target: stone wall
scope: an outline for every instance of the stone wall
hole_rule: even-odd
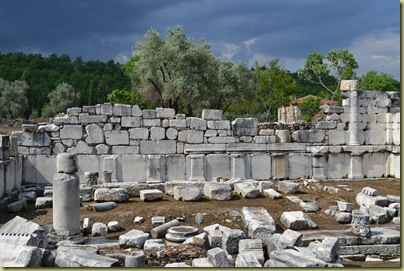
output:
[[[4,195],[9,195],[13,190],[21,187],[22,183],[22,179],[23,157],[18,154],[18,143],[16,139],[10,141],[10,137],[8,136],[0,135],[0,199]]]
[[[137,106],[106,104],[68,109],[66,114],[54,118],[52,123],[39,125],[25,124],[22,131],[12,133],[11,138],[18,141],[18,153],[23,156],[22,180],[26,184],[45,184],[52,183],[52,178],[56,171],[56,154],[65,152],[77,154],[80,181],[84,183],[84,172],[98,172],[102,180],[103,171],[112,171],[112,182],[144,182],[148,180],[211,180],[217,177],[230,178],[250,178],[261,180],[272,178],[285,179],[308,178],[326,179],[400,177],[400,100],[399,93],[370,91],[360,92],[348,88],[342,107],[330,107],[325,109],[326,120],[310,125],[291,126],[277,125],[260,125],[256,118],[240,118],[231,122],[224,119],[222,111],[204,109],[201,118],[187,117],[169,108],[141,109]]]

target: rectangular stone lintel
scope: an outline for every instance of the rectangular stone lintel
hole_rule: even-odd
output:
[[[185,144],[184,149],[184,153],[186,153],[186,154],[195,152],[196,153],[201,153],[220,152],[225,152],[226,150],[226,144]]]

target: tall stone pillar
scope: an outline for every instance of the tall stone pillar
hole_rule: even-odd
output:
[[[244,154],[233,154],[232,153],[231,158],[232,177],[233,179],[235,178],[246,179],[246,170],[245,163],[246,155]]]
[[[341,91],[349,91],[351,104],[350,116],[349,131],[349,145],[359,145],[358,134],[358,120],[359,122],[358,103],[357,98],[358,92],[357,94],[358,88],[358,80],[342,80],[340,86]]]
[[[355,153],[351,153],[350,163],[350,167],[348,175],[348,178],[353,179],[363,178],[364,177],[362,171],[362,158],[361,154]]]
[[[205,181],[204,172],[204,155],[202,154],[192,154],[188,156],[191,160],[190,163],[190,176],[189,180],[192,181]]]
[[[164,170],[164,165],[162,162],[162,158],[164,158],[160,155],[148,155],[148,163],[147,176],[147,180],[160,180],[161,182],[163,174],[162,175],[162,171]]]
[[[79,177],[76,175],[77,169],[75,158],[73,154],[65,153],[57,154],[57,159],[56,163],[57,171],[53,178],[53,226],[54,232],[50,233],[49,240],[51,242],[55,242],[66,240],[76,243],[83,243],[84,241],[80,228],[80,200]]]
[[[326,179],[324,171],[324,164],[325,166],[324,158],[324,154],[322,153],[314,153],[313,156],[313,171],[312,178],[318,180],[324,180]]]

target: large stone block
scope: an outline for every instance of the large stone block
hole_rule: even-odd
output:
[[[50,156],[38,155],[36,160],[36,180],[38,184],[52,184],[53,182],[53,177],[55,173],[56,175],[56,156]]]
[[[325,174],[327,178],[334,179],[347,178],[349,169],[350,167],[350,155],[346,153],[326,153],[324,158],[326,162],[324,168]]]
[[[243,136],[256,136],[258,133],[258,120],[255,118],[237,118],[232,122],[232,126],[234,135]]]
[[[242,207],[241,212],[242,218],[244,223],[244,227],[246,231],[249,238],[256,239],[264,239],[268,237],[275,232],[276,228],[275,222],[271,215],[267,211],[264,207]]]
[[[85,128],[87,135],[86,139],[85,140],[86,143],[91,145],[94,144],[99,144],[104,143],[104,133],[103,129],[99,126],[95,124],[89,124],[91,125],[87,125]]]
[[[185,130],[184,131],[180,131],[178,134],[178,140],[181,142],[189,143],[194,144],[203,143],[203,131]]]
[[[136,127],[140,127],[142,125],[142,121],[141,117],[136,117],[130,116],[132,117],[122,117],[121,122],[122,127],[131,127],[129,128]]]
[[[0,266],[5,267],[42,267],[42,254],[41,250],[37,247],[16,244],[10,243],[1,243],[0,256]]]
[[[310,249],[310,253],[306,253],[302,252],[303,249],[298,250],[289,248],[289,249],[272,251],[269,256],[271,258],[265,262],[264,267],[270,267],[274,268],[281,267],[303,267],[307,268],[314,267],[327,267],[327,263],[315,257],[315,255]]]
[[[128,145],[129,143],[129,136],[128,131],[124,130],[120,131],[105,131],[105,134],[106,144],[111,145]]]
[[[272,163],[272,159],[270,154],[268,153],[252,153],[250,158],[251,164],[251,178],[257,180],[265,180],[269,179],[272,175],[272,169],[271,167]]]
[[[202,119],[207,120],[222,120],[223,116],[223,111],[221,110],[207,109],[203,109],[202,112]]]
[[[79,122],[82,124],[87,124],[96,123],[94,124],[101,123],[105,123],[107,120],[107,116],[105,115],[91,115],[88,113],[83,113],[79,114]]]
[[[165,137],[165,128],[159,127],[151,127],[150,130],[150,139],[154,141],[156,141],[163,140]]]
[[[204,195],[210,199],[215,200],[230,200],[232,197],[232,189],[230,185],[226,184],[213,183],[207,182],[204,186]]]
[[[141,190],[140,193],[140,199],[143,201],[158,201],[163,199],[163,192],[157,189],[148,189],[146,190]]]
[[[123,188],[113,188],[109,189],[105,188],[99,188],[95,190],[94,195],[94,201],[98,202],[109,201],[120,202],[124,202],[128,200],[129,198],[127,190]]]
[[[81,139],[83,135],[83,129],[81,125],[66,125],[61,129],[60,130],[60,138],[63,139]]]
[[[288,156],[288,161],[289,171],[288,175],[290,179],[305,178],[309,178],[312,174],[312,158],[310,154],[296,153],[290,153]]]
[[[234,192],[241,195],[244,198],[255,198],[259,196],[260,194],[259,190],[258,189],[253,183],[249,182],[241,182],[243,183],[238,183],[234,184]]]
[[[171,119],[175,117],[175,110],[172,108],[163,108],[157,107],[156,110],[156,118],[162,118]]]
[[[226,150],[226,144],[185,144],[184,147],[184,153],[194,153],[192,152],[199,153],[204,153],[221,152],[225,152]]]
[[[185,156],[181,154],[173,154],[169,155],[166,155],[165,160],[165,181],[180,180],[185,180],[186,176],[186,171]]]
[[[172,140],[162,140],[158,141],[140,141],[140,153],[143,154],[175,154],[177,148],[176,141]]]
[[[302,143],[306,142],[307,143],[322,143],[325,137],[325,130],[319,130],[321,129],[316,130],[312,129],[314,130],[302,130],[294,131],[292,134],[292,140],[296,142]]]
[[[147,140],[149,137],[149,129],[145,128],[131,128],[133,129],[129,129],[129,138],[132,140]]]
[[[113,107],[113,115],[116,116],[131,116],[132,114],[132,107],[130,105],[122,104],[115,104]]]
[[[145,155],[123,154],[122,157],[122,181],[125,182],[145,182],[147,179],[147,156]]]
[[[377,152],[375,153],[364,153],[362,156],[363,161],[362,164],[362,169],[363,175],[369,178],[383,178],[386,172],[386,164],[388,163],[388,159],[389,155],[387,152]]]
[[[281,222],[286,228],[294,230],[303,230],[308,229],[317,228],[317,226],[311,218],[306,214],[301,211],[293,211],[291,212],[283,212],[280,219]]]
[[[230,129],[230,121],[226,120],[219,120],[215,121],[211,120],[212,121],[207,121],[207,125],[208,129],[221,130],[225,129],[226,130]]]
[[[146,240],[150,238],[150,237],[149,233],[146,233],[142,231],[138,230],[134,229],[136,230],[132,230],[127,233],[123,235],[119,236],[119,243],[120,247],[125,248],[138,248],[142,249]]]
[[[231,159],[229,155],[227,154],[208,154],[210,155],[206,155],[206,167],[205,172],[206,176],[206,180],[210,181],[217,177],[230,178],[231,178]]]
[[[199,118],[194,117],[190,117],[186,119],[187,122],[187,126],[194,130],[205,131],[207,128],[207,124],[206,120]]]
[[[15,131],[11,133],[11,137],[17,137],[18,139],[18,145],[21,146],[31,146],[42,147],[46,147],[51,145],[51,140],[47,132],[20,132]]]

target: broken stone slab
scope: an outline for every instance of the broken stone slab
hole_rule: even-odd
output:
[[[345,246],[341,246],[339,252],[340,255],[354,255],[358,254],[371,255],[400,255],[400,244],[378,244],[376,245],[365,245]]]
[[[234,192],[241,195],[244,198],[254,198],[258,197],[260,193],[259,192],[258,188],[256,186],[249,182],[244,182],[242,183],[236,183],[234,186]]]
[[[44,248],[48,246],[47,232],[39,225],[26,219],[19,216],[17,216],[12,219],[4,224],[0,229],[0,243],[11,243],[21,245],[34,246]]]
[[[298,246],[300,243],[303,235],[302,234],[302,233],[292,230],[288,229],[286,229],[281,235],[277,241],[279,245],[278,247],[283,249],[288,247],[291,246]]]
[[[211,182],[213,183],[206,183],[203,188],[204,194],[206,197],[212,200],[230,200],[232,197],[232,190],[231,186],[227,184],[223,184],[215,183]]]
[[[24,199],[28,202],[26,203],[35,203],[37,197],[36,192],[32,191],[25,191],[27,192],[22,192],[18,194],[18,198],[21,200]]]
[[[232,126],[233,134],[239,136],[256,136],[258,133],[258,120],[255,118],[237,118],[232,122]]]
[[[125,260],[125,267],[145,267],[146,265],[146,260],[145,253],[142,251],[135,251],[130,254],[132,255],[126,255]]]
[[[368,206],[372,204],[377,205],[382,207],[386,207],[388,205],[388,201],[387,197],[381,196],[369,196],[362,192],[359,192],[356,196],[356,201],[359,206],[370,207]]]
[[[194,186],[195,187],[189,186],[178,186],[174,187],[174,199],[178,200],[187,201],[196,201],[200,200],[203,196],[203,194],[202,187],[198,187]]]
[[[166,245],[163,239],[147,239],[144,244],[143,250],[145,251],[152,250],[164,250],[166,247]]]
[[[336,213],[335,211],[334,217],[338,223],[344,224],[348,224],[351,223],[352,219],[352,215],[351,212],[343,212],[337,211]]]
[[[298,192],[299,188],[299,184],[292,181],[279,181],[278,184],[278,191],[282,192],[283,193],[289,193],[293,194],[297,192]]]
[[[102,236],[107,235],[108,231],[108,227],[104,223],[98,222],[97,222],[92,225],[91,235],[94,236]]]
[[[140,230],[135,229],[130,231],[123,235],[119,235],[119,244],[121,248],[133,248],[133,247],[142,249],[146,240],[150,237],[149,233],[146,233]]]
[[[82,227],[84,232],[89,233],[91,232],[92,227],[92,223],[88,217],[87,217],[85,218],[84,218]]]
[[[263,239],[268,236],[275,232],[276,228],[274,220],[264,207],[243,207],[241,210],[242,217],[244,224],[244,228],[246,231],[248,237],[254,239],[258,238]]]
[[[154,218],[153,216],[151,220],[152,224],[153,225],[160,225],[165,223],[165,217],[163,216],[155,216]]]
[[[312,200],[302,200],[299,204],[299,205],[305,212],[309,212],[313,213],[319,211],[320,209],[320,208],[316,201]]]
[[[245,253],[238,254],[235,261],[235,267],[262,267],[262,265],[258,260],[255,254],[251,252],[243,252]]]
[[[164,237],[167,232],[169,228],[177,226],[181,225],[180,224],[180,223],[177,219],[173,219],[175,220],[172,220],[159,226],[152,229],[151,229],[150,233],[152,238],[157,239],[155,238],[160,238]]]
[[[316,255],[317,258],[325,262],[330,263],[336,262],[338,258],[340,246],[338,238],[331,237],[327,237],[322,240],[322,242],[318,242],[318,241],[310,243],[308,247],[312,249]]]
[[[203,233],[202,233],[186,239],[183,243],[184,244],[190,244],[192,245],[201,247],[207,250],[208,249],[210,249],[209,245],[208,236],[205,232]]]
[[[5,268],[10,267],[42,267],[42,254],[41,249],[37,247],[18,244],[6,242],[0,242],[0,266]]]
[[[222,242],[222,249],[226,251],[230,254],[235,254],[239,252],[239,241],[244,238],[245,238],[245,234],[242,230],[236,229],[233,229],[229,230],[223,231]]]
[[[75,248],[66,246],[59,246],[57,250],[57,255],[55,261],[55,267],[119,267],[119,261],[113,258],[99,255],[95,252],[86,250],[79,247]]]
[[[143,217],[137,216],[135,217],[133,222],[137,224],[140,224],[144,222],[145,220]]]
[[[210,262],[208,258],[194,258],[192,261],[192,267],[204,267],[209,268],[214,267],[212,263]]]
[[[195,188],[199,188],[202,190],[206,182],[201,182],[195,181],[189,182],[191,181],[177,180],[172,180],[174,181],[169,181],[164,183],[165,187],[164,192],[165,190],[165,194],[169,195],[174,196],[174,189],[177,187],[186,187],[186,188],[190,187]]]
[[[109,231],[112,232],[117,232],[121,230],[122,230],[122,228],[121,224],[117,221],[111,221],[109,222],[108,222],[107,226]]]
[[[140,199],[143,201],[159,201],[163,199],[163,192],[157,189],[148,189],[146,190],[141,190],[140,193]]]
[[[189,226],[176,226],[174,227],[170,227],[167,231],[166,236],[165,234],[165,239],[176,243],[180,243],[184,242],[187,238],[194,236],[198,234],[198,228],[193,227]]]
[[[243,239],[239,240],[239,254],[248,253],[253,253],[262,267],[263,263],[264,265],[265,260],[263,248],[263,240],[261,239]]]
[[[103,202],[101,203],[97,203],[89,205],[89,208],[97,212],[101,212],[106,211],[113,209],[117,207],[117,204],[114,202]]]
[[[371,204],[369,206],[369,215],[372,221],[376,223],[381,224],[389,222],[390,218],[386,209],[377,205]]]
[[[51,197],[37,197],[36,200],[35,205],[35,209],[52,208],[53,202],[53,198]]]
[[[124,202],[128,200],[129,196],[127,190],[123,188],[110,188],[112,189],[104,188],[99,188],[95,190],[94,195],[94,201],[99,202],[107,201],[120,202]]]
[[[91,201],[92,191],[93,191],[92,187],[80,187],[80,194],[82,201],[83,202],[87,202]]]
[[[338,201],[337,199],[337,205],[340,211],[343,212],[351,212],[353,210],[354,206],[354,204],[348,202],[342,201]]]
[[[275,187],[275,185],[273,181],[259,181],[258,184],[258,188],[260,193],[264,193],[264,190],[269,189],[274,189]]]
[[[290,212],[284,212],[281,216],[280,220],[283,225],[289,229],[296,230],[302,230],[314,228],[317,228],[317,224],[315,224],[313,220],[306,214],[301,211],[292,211]]]
[[[389,203],[400,203],[401,198],[400,196],[392,195],[387,195],[386,198],[388,199]]]
[[[275,190],[271,188],[263,190],[263,192],[264,196],[274,199],[281,199],[282,197],[282,195]]]
[[[302,201],[303,200],[296,196],[286,196],[286,200],[287,199],[295,203],[296,203],[300,204]]]
[[[272,251],[269,256],[269,260],[265,262],[264,267],[327,267],[327,263],[317,258],[309,253],[301,252],[305,250],[299,251],[295,249],[291,248],[289,249]]]
[[[223,249],[216,247],[217,248],[213,248],[207,251],[207,257],[214,267],[234,267],[235,263],[233,259],[230,254],[223,250]]]
[[[14,213],[22,211],[26,211],[28,210],[27,201],[24,199],[11,203],[7,205],[7,208],[8,212]]]

